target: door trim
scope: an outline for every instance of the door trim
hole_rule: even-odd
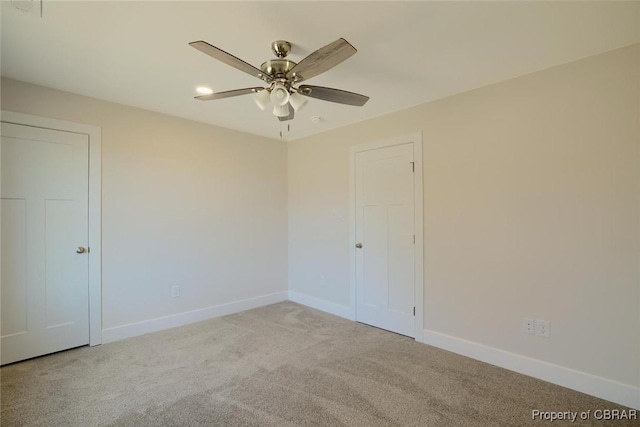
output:
[[[423,149],[422,132],[382,140],[374,141],[350,147],[349,152],[349,249],[350,285],[350,310],[352,319],[356,320],[356,257],[355,246],[356,242],[355,163],[356,153],[404,144],[413,143],[414,151],[414,201],[415,235],[416,239],[414,249],[414,289],[416,313],[414,323],[414,334],[416,342],[424,342],[424,286],[423,282],[424,272],[423,196]]]
[[[88,207],[89,227],[88,234],[90,251],[88,255],[89,309],[89,346],[102,345],[102,311],[101,252],[101,127],[76,123],[2,110],[0,116],[1,122],[87,135],[89,142],[89,188]]]

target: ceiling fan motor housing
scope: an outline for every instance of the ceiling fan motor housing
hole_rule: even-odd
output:
[[[266,74],[272,76],[277,79],[278,78],[285,78],[286,74],[297,65],[296,62],[284,59],[271,59],[273,60],[268,60],[261,65],[261,70]]]

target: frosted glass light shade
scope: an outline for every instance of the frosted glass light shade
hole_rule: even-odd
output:
[[[290,96],[289,92],[285,86],[281,84],[276,84],[273,88],[270,95],[270,99],[274,106],[282,106],[286,105],[289,101]]]
[[[274,106],[273,114],[276,116],[281,117],[285,117],[289,116],[289,106],[290,105],[286,104],[281,106],[277,105]]]
[[[261,110],[265,110],[270,100],[270,95],[268,90],[264,89],[255,94],[254,96],[254,100],[256,104]]]
[[[295,111],[299,111],[306,105],[308,101],[307,98],[297,93],[292,93],[290,96],[289,102],[294,109]]]

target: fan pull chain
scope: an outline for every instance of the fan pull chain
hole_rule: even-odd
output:
[[[283,138],[283,132],[282,123],[280,123],[280,129],[279,133],[281,141]],[[286,130],[288,134],[291,130],[291,128],[290,124],[287,124],[287,127]]]

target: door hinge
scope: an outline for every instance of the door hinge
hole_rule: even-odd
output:
[[[413,314],[415,317],[415,305],[413,308]]]
[[[415,162],[410,162],[410,163],[412,167],[412,172],[415,172]]]
[[[413,236],[413,244],[415,244],[415,233]]]

